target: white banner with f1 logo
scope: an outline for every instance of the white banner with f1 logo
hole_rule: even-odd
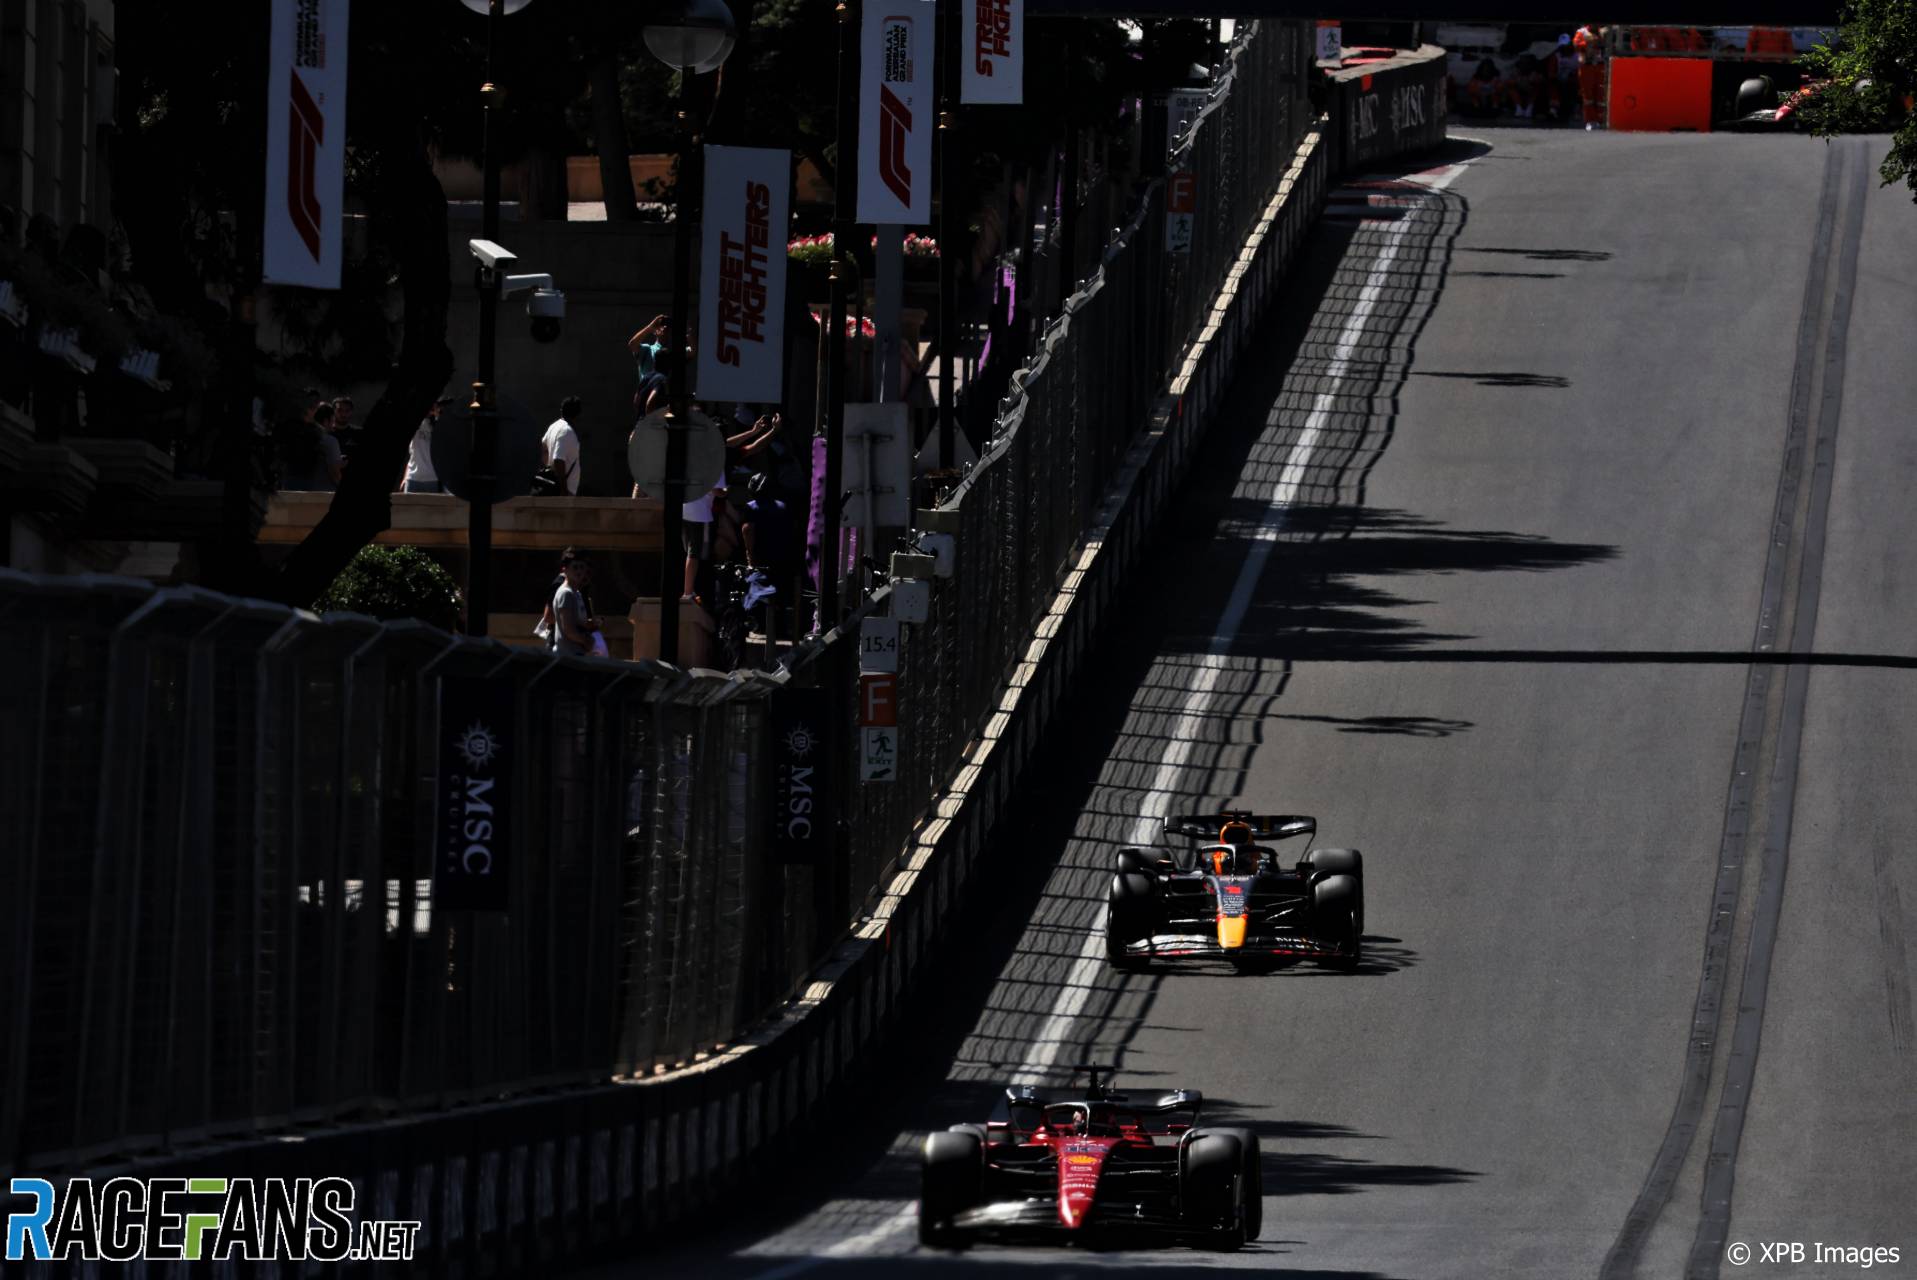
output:
[[[268,283],[338,290],[340,282],[343,221],[343,164],[345,148],[349,0],[272,0],[268,85],[263,279]]]
[[[770,403],[782,400],[787,236],[791,162],[789,150],[708,145],[704,150],[705,168],[696,386],[700,399]]]
[[[934,89],[936,7],[932,0],[869,0],[863,5],[857,195],[857,221],[877,225],[923,225],[931,219],[931,140],[936,121]]]
[[[964,0],[962,39],[969,45],[969,56],[962,56],[961,102],[965,104],[1021,104],[1025,47],[1024,0]]]

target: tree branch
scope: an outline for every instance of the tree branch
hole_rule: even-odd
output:
[[[447,209],[444,193],[416,137],[404,151],[395,147],[386,197],[399,220],[396,246],[404,309],[402,345],[390,381],[368,415],[358,445],[327,513],[280,567],[266,589],[271,598],[301,606],[311,605],[362,548],[391,525],[391,492],[402,469],[413,433],[450,378],[454,361],[446,342],[450,292]]]

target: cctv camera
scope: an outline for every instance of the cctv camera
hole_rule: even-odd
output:
[[[495,271],[508,266],[516,261],[516,255],[499,244],[483,239],[471,239],[469,243],[469,248],[473,255],[485,269]]]
[[[564,293],[556,289],[542,288],[533,291],[528,299],[527,306],[532,338],[538,342],[547,343],[557,340],[561,332],[566,309]]]

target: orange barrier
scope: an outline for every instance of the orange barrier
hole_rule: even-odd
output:
[[[1708,132],[1711,124],[1712,63],[1709,59],[1623,56],[1610,60],[1609,129],[1629,131],[1662,131],[1685,130]]]

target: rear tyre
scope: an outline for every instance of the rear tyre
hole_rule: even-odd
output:
[[[951,1223],[958,1214],[980,1202],[984,1164],[983,1145],[976,1131],[962,1130],[928,1134],[922,1154],[922,1177],[919,1210],[919,1238],[922,1245],[937,1248],[963,1248],[963,1237]]]
[[[1150,877],[1133,872],[1121,872],[1114,875],[1108,894],[1108,908],[1105,924],[1106,956],[1111,965],[1122,970],[1137,969],[1143,965],[1143,957],[1133,955],[1127,950],[1128,944],[1148,938],[1152,935],[1156,911],[1156,897]]]
[[[1245,1148],[1234,1130],[1206,1130],[1190,1141],[1184,1156],[1180,1189],[1181,1216],[1187,1229],[1197,1235],[1207,1247],[1228,1251],[1240,1249],[1248,1238],[1247,1185]]]

